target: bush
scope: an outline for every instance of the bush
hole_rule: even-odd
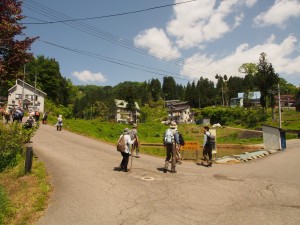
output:
[[[8,167],[11,167],[16,165],[17,161],[23,153],[24,151],[24,147],[25,143],[27,143],[33,135],[37,127],[35,127],[31,129],[27,129],[23,128],[22,124],[16,123],[12,123],[14,124],[4,125],[0,124],[0,172],[1,172]]]
[[[237,107],[233,108],[217,107],[207,107],[202,110],[201,113],[202,118],[210,118],[211,125],[212,124],[219,123],[222,125],[232,125],[230,124],[238,125],[249,128],[252,128],[261,123],[267,120],[267,115],[262,112],[261,109],[252,110],[248,110],[244,108]]]

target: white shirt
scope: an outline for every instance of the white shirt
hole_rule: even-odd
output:
[[[132,141],[129,134],[125,134],[124,136],[125,144],[125,151],[123,152],[131,154],[130,147],[135,141],[133,139]],[[119,140],[120,140],[123,135],[124,134],[120,135]]]

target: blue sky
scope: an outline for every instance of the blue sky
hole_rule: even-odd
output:
[[[299,87],[300,83],[300,0],[198,0],[186,2],[190,0],[88,0],[83,1],[77,0],[68,1],[54,0],[23,0],[23,15],[28,17],[22,21],[28,27],[24,31],[27,36],[39,36],[40,40],[33,43],[31,51],[36,55],[43,55],[50,58],[54,58],[59,62],[62,75],[66,78],[70,78],[73,84],[93,84],[103,86],[109,85],[113,86],[123,81],[136,81],[141,82],[156,78],[162,80],[164,76],[174,76],[176,82],[185,85],[188,81],[197,80],[202,76],[215,82],[215,73],[230,76],[245,76],[237,71],[243,63],[258,63],[260,52],[266,52],[268,61],[273,64],[276,73],[291,83]],[[118,16],[111,16],[118,14],[142,10],[172,4],[177,5]],[[69,19],[81,19],[94,17],[103,17],[70,22],[44,23]]]

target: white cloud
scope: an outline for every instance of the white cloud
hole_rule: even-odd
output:
[[[174,7],[174,17],[167,25],[167,30],[168,34],[176,38],[177,44],[180,48],[191,48],[205,42],[211,42],[224,36],[226,33],[231,31],[235,28],[240,25],[244,15],[238,9],[245,5],[249,7],[253,6],[256,2],[256,0],[228,0],[219,2],[215,0],[202,0]],[[235,22],[232,24],[226,20],[229,16],[233,16]],[[175,1],[179,3],[179,0]]]
[[[83,71],[74,71],[72,75],[82,82],[87,82],[85,83],[92,82],[103,82],[108,81],[102,73],[92,73],[91,71],[85,70]]]
[[[259,59],[260,53],[265,52],[267,56],[268,61],[273,65],[275,72],[286,79],[290,77],[295,77],[296,73],[300,74],[300,56],[294,57],[293,59],[291,55],[297,50],[297,41],[296,36],[290,35],[284,39],[281,43],[277,44],[275,42],[275,35],[271,35],[266,41],[264,45],[257,45],[249,49],[249,45],[246,43],[239,45],[233,53],[221,59],[217,59],[212,56],[208,56],[199,54],[196,54],[187,60],[186,61],[182,69],[181,73],[192,78],[197,80],[201,76],[208,78],[210,80],[215,81],[215,73],[227,74],[229,76],[239,76],[243,77],[244,75],[238,73],[238,68],[244,63],[258,63]],[[198,70],[192,69],[192,65],[198,65]],[[219,68],[218,70],[214,68]]]
[[[260,14],[254,19],[254,23],[258,26],[261,26],[276,25],[280,27],[284,27],[285,26],[285,22],[291,18],[292,17],[296,17],[294,18],[300,17],[300,4],[299,0],[276,0],[273,6],[267,11]]]
[[[157,57],[158,58],[163,59],[170,60],[170,58],[176,58],[180,57],[180,54],[177,48],[173,46],[172,42],[171,42],[162,29],[155,28],[151,28],[144,31],[138,34],[134,39],[134,43],[139,46],[149,49],[149,53]]]
[[[248,7],[250,7],[254,6],[257,2],[257,0],[246,0],[246,2],[245,2]]]

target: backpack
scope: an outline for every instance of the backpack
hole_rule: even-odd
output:
[[[118,142],[116,148],[117,146],[117,151],[122,152],[126,151],[125,150],[125,146],[126,144],[125,143],[125,139],[123,134],[122,136]]]
[[[129,135],[130,135],[131,140],[133,140],[135,137],[136,136],[134,130],[131,130]]]
[[[182,134],[178,132],[179,140],[179,144],[182,146],[186,145],[185,144],[184,138],[183,138]]]
[[[164,141],[165,144],[173,144],[174,142],[174,138],[173,131],[170,129],[168,129],[165,134]]]
[[[207,145],[213,149],[215,149],[215,143],[216,145],[215,139],[215,135],[211,134],[208,136],[207,134]]]

